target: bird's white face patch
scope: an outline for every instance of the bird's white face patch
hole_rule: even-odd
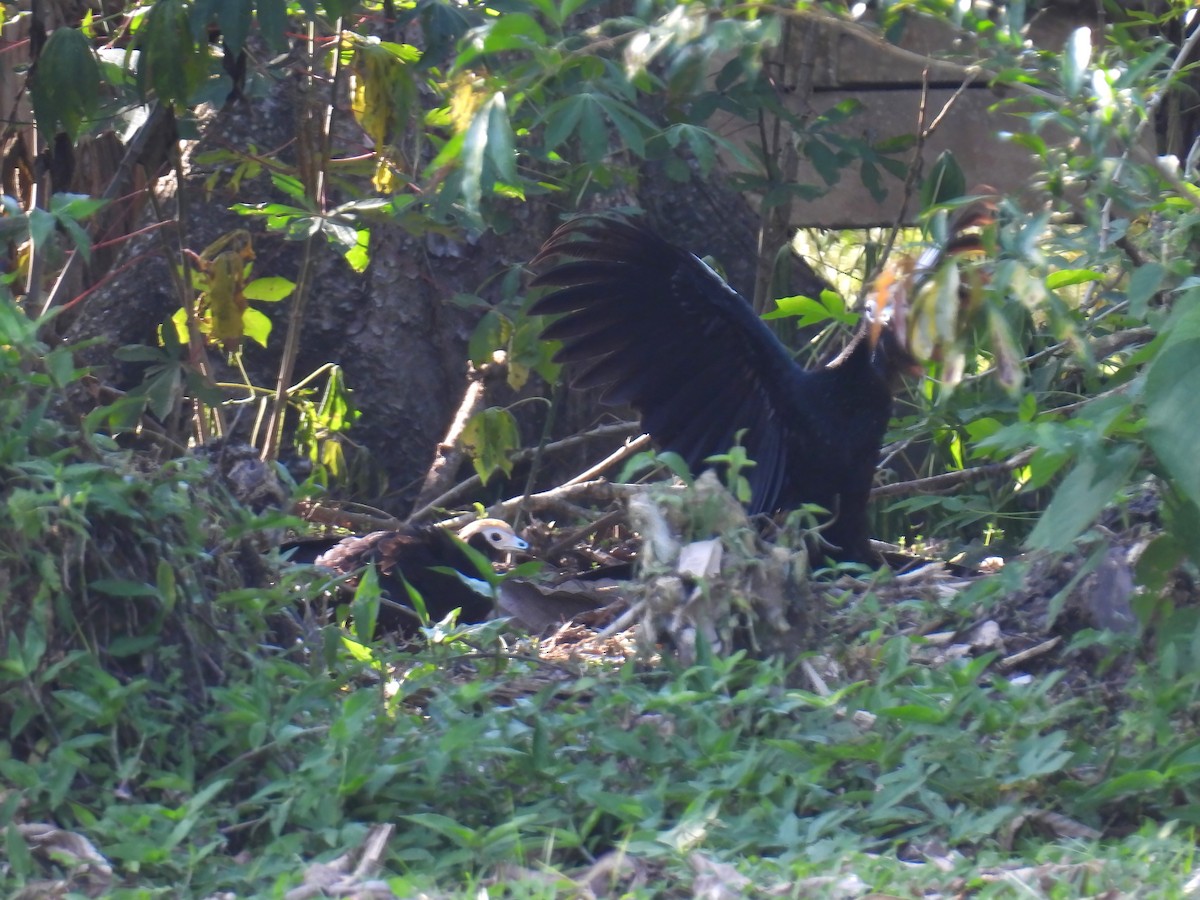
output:
[[[459,531],[459,537],[463,540],[468,542],[477,535],[481,536],[488,547],[493,550],[514,552],[521,551],[527,551],[529,547],[528,543],[516,534],[508,523],[498,519],[484,518],[470,523]]]
[[[496,527],[484,528],[482,532],[489,546],[499,550],[516,551],[523,551],[528,549],[528,543],[509,529],[503,529]]]

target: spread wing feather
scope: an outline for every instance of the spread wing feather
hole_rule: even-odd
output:
[[[774,509],[783,484],[789,452],[793,453],[807,430],[804,410],[788,399],[807,376],[740,296],[703,262],[629,221],[592,215],[567,222],[551,236],[533,263],[541,272],[533,285],[557,288],[533,305],[534,314],[562,314],[543,334],[564,342],[555,359],[573,365],[575,387],[602,387],[604,403],[632,405],[642,415],[643,425],[663,449],[676,451],[696,470],[707,457],[728,452],[740,429],[746,429],[745,448],[756,466],[744,472],[752,486],[751,512]]]

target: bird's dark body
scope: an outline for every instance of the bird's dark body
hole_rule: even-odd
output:
[[[440,621],[455,609],[460,609],[459,623],[474,623],[486,620],[493,611],[492,597],[478,591],[457,572],[486,590],[484,578],[460,545],[464,542],[490,559],[504,552],[525,551],[528,545],[513,533],[507,524],[496,520],[484,519],[469,524],[461,533],[461,543],[453,532],[438,526],[406,526],[400,529],[344,538],[321,545],[319,553],[313,554],[311,546],[298,562],[307,556],[316,565],[341,575],[352,575],[370,566],[375,567],[381,587],[392,601],[408,608],[412,606],[405,582],[421,596],[432,621]],[[378,627],[380,631],[412,631],[418,622],[416,615],[386,605],[379,608]]]
[[[407,607],[411,603],[400,576],[420,595],[432,620],[438,621],[457,608],[461,608],[460,622],[482,622],[494,608],[491,599],[474,590],[459,577],[451,573],[436,571],[435,566],[452,568],[478,580],[482,578],[449,531],[435,525],[394,531],[373,532],[360,537],[346,538],[333,546],[318,558],[317,564],[343,574],[352,573],[370,564],[376,567],[380,583],[392,600]],[[388,615],[381,608],[380,625],[385,631],[405,623],[411,628],[417,619],[395,611]],[[407,619],[406,623],[392,621],[401,616]]]
[[[549,239],[533,265],[542,271],[533,284],[558,288],[533,305],[535,314],[563,314],[546,328],[543,336],[564,342],[556,358],[572,367],[576,387],[601,387],[603,403],[631,406],[640,413],[643,427],[662,449],[678,452],[695,472],[706,458],[729,451],[744,428],[743,446],[756,465],[745,473],[752,489],[750,512],[790,510],[807,503],[823,506],[832,516],[823,533],[841,559],[873,562],[866,507],[890,413],[898,366],[909,359],[888,330],[872,345],[864,328],[842,354],[829,365],[809,371],[799,365],[742,298],[701,260],[627,220],[595,215],[568,222]]]

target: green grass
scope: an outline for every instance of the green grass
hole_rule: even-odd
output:
[[[279,896],[300,884],[312,864],[355,852],[377,822],[395,827],[381,850],[381,877],[398,896],[578,897],[583,879],[595,893],[630,897],[938,895],[997,897],[1181,896],[1191,876],[1200,787],[1200,626],[1186,602],[1147,610],[1152,623],[1137,640],[1086,633],[1018,678],[999,669],[995,652],[942,661],[917,635],[928,622],[943,630],[1010,614],[1022,574],[1014,569],[947,602],[890,594],[886,579],[873,590],[811,591],[811,652],[790,663],[698,651],[697,661],[565,666],[539,660],[532,642],[513,643],[500,624],[437,630],[419,653],[354,641],[337,626],[299,623],[304,573],[262,565],[261,549],[282,519],[245,511],[223,491],[201,459],[152,466],[102,434],[120,410],[106,409],[81,421],[57,414],[74,371],[9,318],[0,361],[0,556],[5,583],[0,612],[0,893],[9,896],[56,877],[83,891],[85,881],[67,856],[43,853],[25,827],[39,822],[86,839],[113,870],[91,882],[113,897]],[[819,693],[800,671],[804,660],[822,672],[831,692]]]

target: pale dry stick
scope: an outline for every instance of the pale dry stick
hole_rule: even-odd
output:
[[[555,452],[566,449],[589,440],[631,433],[638,429],[637,423],[629,422],[622,422],[600,426],[588,432],[583,432],[545,445],[544,452]],[[469,477],[410,514],[407,521],[417,521],[427,516],[436,509],[453,506],[461,496],[482,485],[481,479],[477,474]],[[537,448],[527,448],[513,455],[513,462],[522,462],[533,457]]]
[[[564,486],[571,485],[592,480],[608,469],[651,445],[650,435],[645,433],[627,442],[607,457],[565,482]]]
[[[616,483],[603,479],[556,487],[542,492],[514,497],[489,507],[487,514],[506,519],[520,506],[525,503],[530,510],[539,511],[559,509],[577,500],[584,500],[593,504],[607,504],[624,500],[652,489],[672,491],[670,486]],[[453,527],[469,522],[475,517],[472,512],[440,523]]]
[[[1056,636],[1038,644],[1003,658],[997,664],[1000,669],[1009,669],[1022,664],[1029,660],[1045,654],[1057,647],[1062,641],[1061,636]]]
[[[437,445],[434,459],[426,473],[422,486],[414,503],[416,511],[425,511],[429,506],[429,501],[444,494],[466,453],[460,439],[468,424],[475,415],[483,409],[487,398],[486,388],[488,380],[506,371],[506,353],[498,351],[493,355],[492,362],[478,367],[468,365],[468,384],[460,404],[443,439]]]
[[[976,78],[972,75],[967,75],[953,94],[946,102],[927,127],[924,124],[928,94],[928,66],[923,71],[923,78],[921,98],[918,110],[917,131],[917,142],[906,175],[901,206],[881,253],[877,269],[863,284],[868,285],[873,284],[876,276],[890,255],[905,218],[915,185],[923,168],[922,154],[926,142],[938,128],[965,91]]]

